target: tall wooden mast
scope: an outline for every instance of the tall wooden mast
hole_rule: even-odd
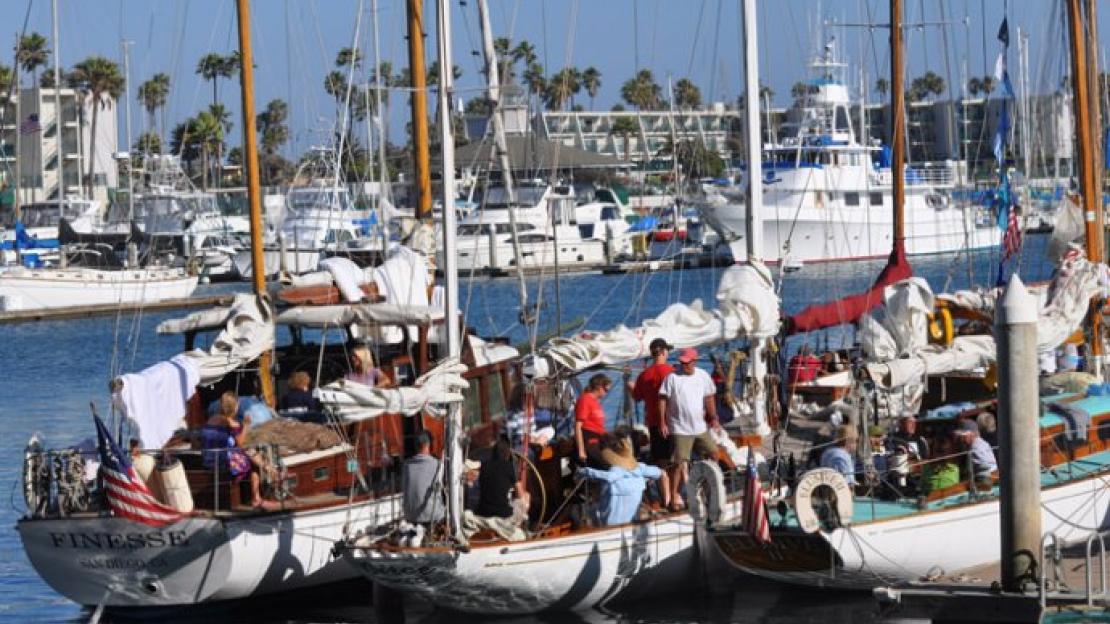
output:
[[[431,220],[432,216],[432,200],[430,170],[429,139],[424,45],[423,10],[423,0],[407,0],[409,69],[411,91],[410,96],[413,148],[414,182],[416,193],[415,215],[417,219]],[[451,68],[441,69],[441,74],[445,71],[450,72]]]
[[[238,30],[241,64],[240,74],[242,107],[243,147],[246,168],[251,240],[253,287],[256,296],[263,297],[266,293],[265,268],[263,252],[263,222],[262,218],[257,137],[255,122],[253,83],[253,60],[250,35],[250,19],[249,0],[237,0]],[[271,351],[265,351],[260,358],[258,372],[263,399],[271,406],[275,405],[274,386],[271,374],[272,360]]]
[[[893,197],[894,245],[897,250],[904,245],[905,236],[904,219],[905,187],[905,108],[903,31],[902,26],[903,12],[901,0],[890,0],[891,78],[890,82],[892,95],[891,104],[892,130],[891,142],[893,155],[892,162]]]
[[[1077,176],[1080,184],[1081,204],[1084,216],[1087,254],[1090,261],[1100,263],[1103,259],[1103,240],[1104,224],[1100,186],[1096,178],[1093,146],[1094,132],[1090,125],[1090,92],[1088,80],[1087,35],[1079,0],[1068,0],[1067,5],[1069,31],[1071,46],[1071,73],[1078,158]],[[1097,310],[1090,313],[1091,347],[1092,355],[1101,355],[1100,320]]]

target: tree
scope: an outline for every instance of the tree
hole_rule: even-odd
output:
[[[0,94],[7,94],[11,88],[14,74],[12,68],[0,63]]]
[[[887,78],[878,78],[875,83],[875,91],[879,93],[882,99],[885,99],[890,89],[890,84]]]
[[[148,80],[140,84],[137,93],[137,97],[143,108],[147,111],[150,128],[156,128],[156,113],[159,108],[164,108],[167,103],[170,85],[170,77],[164,73],[157,73]]]
[[[795,99],[801,99],[805,97],[808,92],[808,88],[805,83],[800,81],[794,83],[791,88],[791,97]]]
[[[332,70],[325,76],[324,83],[324,90],[335,99],[338,115],[338,109],[342,100],[345,96],[347,83],[346,78],[340,70]]]
[[[16,53],[16,62],[26,72],[33,74],[34,84],[38,83],[37,69],[48,62],[51,52],[47,45],[47,39],[37,32],[19,37]]]
[[[689,176],[695,178],[718,177],[724,169],[724,162],[716,151],[710,149],[699,139],[679,140],[677,144],[670,141],[660,150],[660,154],[668,154],[672,156]]]
[[[426,74],[426,83],[429,85],[439,85],[439,73],[440,69],[438,60],[432,62],[428,68]],[[455,81],[463,75],[463,70],[458,65],[452,64],[452,76]]]
[[[674,88],[674,96],[676,105],[682,109],[694,109],[700,107],[702,102],[701,98],[700,89],[690,80],[686,78],[682,78],[675,83]]]
[[[212,104],[218,103],[218,96],[217,83],[219,78],[224,70],[225,58],[219,54],[213,53],[208,53],[200,59],[196,68],[195,73],[201,76],[204,80],[212,82]]]
[[[500,84],[504,85],[512,83],[515,76],[513,67],[515,61],[512,55],[511,48],[511,41],[507,38],[503,37],[499,37],[494,40],[494,51],[498,66],[498,76]]]
[[[977,77],[973,77],[968,80],[967,87],[968,94],[973,98],[978,96],[983,90],[983,83],[981,79]]]
[[[471,116],[488,116],[493,112],[489,100],[484,96],[477,96],[467,101],[464,107],[464,114]]]
[[[522,40],[511,50],[511,56],[514,63],[520,62],[524,67],[528,67],[537,61],[537,57],[534,45],[526,40]]]
[[[983,77],[981,81],[982,87],[982,91],[985,95],[989,96],[990,93],[993,92],[996,86],[996,82],[993,76],[988,75]]]
[[[625,151],[625,159],[631,161],[631,152],[630,135],[639,132],[639,126],[636,120],[629,116],[621,116],[614,120],[610,130],[610,135],[618,135],[622,137]]]
[[[552,110],[562,110],[567,102],[571,101],[574,95],[581,90],[580,74],[576,68],[566,67],[552,76],[548,82],[545,92],[547,107]]]
[[[658,108],[662,101],[661,95],[662,91],[660,86],[655,81],[652,73],[649,69],[639,70],[636,76],[624,83],[621,88],[621,97],[630,104],[644,110],[650,110]]]
[[[345,47],[340,50],[335,61],[336,66],[343,68],[347,67],[353,64],[354,70],[360,68],[363,57],[361,50]]]
[[[160,154],[162,151],[162,140],[160,135],[151,129],[139,135],[132,149],[137,153],[142,154]]]
[[[530,94],[542,95],[546,91],[547,83],[544,73],[544,67],[536,62],[532,62],[525,70],[522,75],[525,84]]]
[[[909,94],[911,101],[919,101],[924,99],[931,95],[940,95],[946,88],[945,80],[932,71],[928,71],[923,75],[913,80],[910,87]]]
[[[594,109],[594,100],[598,93],[601,85],[601,73],[597,68],[590,66],[583,71],[581,77],[582,87],[585,89],[590,100],[590,109]]]
[[[123,90],[124,80],[116,63],[105,58],[94,55],[75,65],[70,77],[76,89],[92,102],[92,115],[89,148],[89,154],[96,154],[96,147],[98,116],[100,109],[110,107],[111,103],[119,98]],[[89,197],[93,195],[95,158],[89,158],[87,181],[87,189]]]
[[[219,120],[208,111],[202,111],[195,117],[186,120],[174,128],[171,144],[171,149],[180,155],[190,169],[197,158],[201,158],[201,183],[204,188],[208,187],[211,169],[210,164],[211,157],[222,145],[224,138],[223,127]]]
[[[266,108],[256,116],[256,127],[258,131],[261,151],[260,160],[261,176],[265,184],[272,185],[284,181],[288,176],[286,175],[292,164],[278,154],[279,149],[289,140],[289,129],[287,125],[288,107],[282,99],[275,99],[266,104]]]

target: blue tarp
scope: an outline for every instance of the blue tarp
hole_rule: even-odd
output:
[[[640,219],[631,225],[628,231],[632,233],[643,232],[650,232],[654,230],[658,223],[658,218],[652,215],[648,215],[640,218]]]

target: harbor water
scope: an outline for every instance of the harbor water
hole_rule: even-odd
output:
[[[108,412],[108,383],[113,371],[135,371],[178,353],[182,347],[180,336],[157,336],[153,330],[160,321],[188,313],[177,311],[0,326],[0,344],[6,357],[4,398],[0,403],[0,484],[9,491],[0,513],[0,622],[85,622],[91,613],[57,595],[37,576],[24,555],[14,524],[23,513],[21,479],[24,444],[36,432],[52,447],[74,443],[93,434],[90,401],[102,414]],[[722,268],[703,268],[668,272],[616,275],[589,274],[564,276],[557,286],[551,277],[529,277],[530,296],[538,305],[541,333],[555,329],[558,309],[561,327],[611,328],[619,324],[633,326],[679,300],[687,303],[699,298],[711,308]],[[606,614],[541,616],[529,621],[725,622],[737,621],[800,622],[846,622],[879,621],[878,609],[867,594],[839,594],[777,587],[744,578],[727,591],[691,593]],[[157,617],[162,621],[249,622],[375,622],[367,584],[355,583],[312,598],[287,597],[197,614],[174,611]],[[883,265],[882,261],[814,265],[784,276],[781,296],[787,312],[867,288]],[[514,344],[527,340],[519,320],[518,287],[513,278],[462,280],[459,294],[470,324],[481,335],[508,335]],[[996,252],[911,259],[916,274],[926,278],[936,291],[994,284],[998,261]],[[1019,262],[1026,282],[1047,279],[1052,267],[1043,257],[1045,236],[1029,237]],[[406,606],[408,621],[458,621],[460,617],[411,602]],[[851,328],[790,341],[811,340],[819,347],[848,345],[852,340]],[[120,621],[120,615],[109,613],[100,621]]]

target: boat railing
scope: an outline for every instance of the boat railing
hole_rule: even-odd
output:
[[[907,166],[905,170],[905,182],[907,186],[951,187],[955,185],[956,179],[953,167],[945,163],[923,163],[913,166]],[[891,185],[893,181],[893,173],[888,169],[880,169],[877,174],[879,185]]]
[[[1104,603],[1110,599],[1110,585],[1107,578],[1106,553],[1106,539],[1110,534],[1110,530],[1091,532],[1085,540],[1066,542],[1062,540],[1054,533],[1047,533],[1041,538],[1040,559],[1041,563],[1038,574],[1038,596],[1042,613],[1050,600],[1063,599],[1070,601],[1076,600],[1078,596],[1066,583],[1062,569],[1063,560],[1067,551],[1084,544],[1084,558],[1080,564],[1083,568],[1085,585],[1083,595],[1087,607],[1094,607],[1096,601]],[[1098,568],[1098,582],[1097,591],[1094,584],[1093,571],[1096,564]],[[1052,562],[1052,580],[1047,577],[1048,562]],[[1078,571],[1077,565],[1073,571]]]

